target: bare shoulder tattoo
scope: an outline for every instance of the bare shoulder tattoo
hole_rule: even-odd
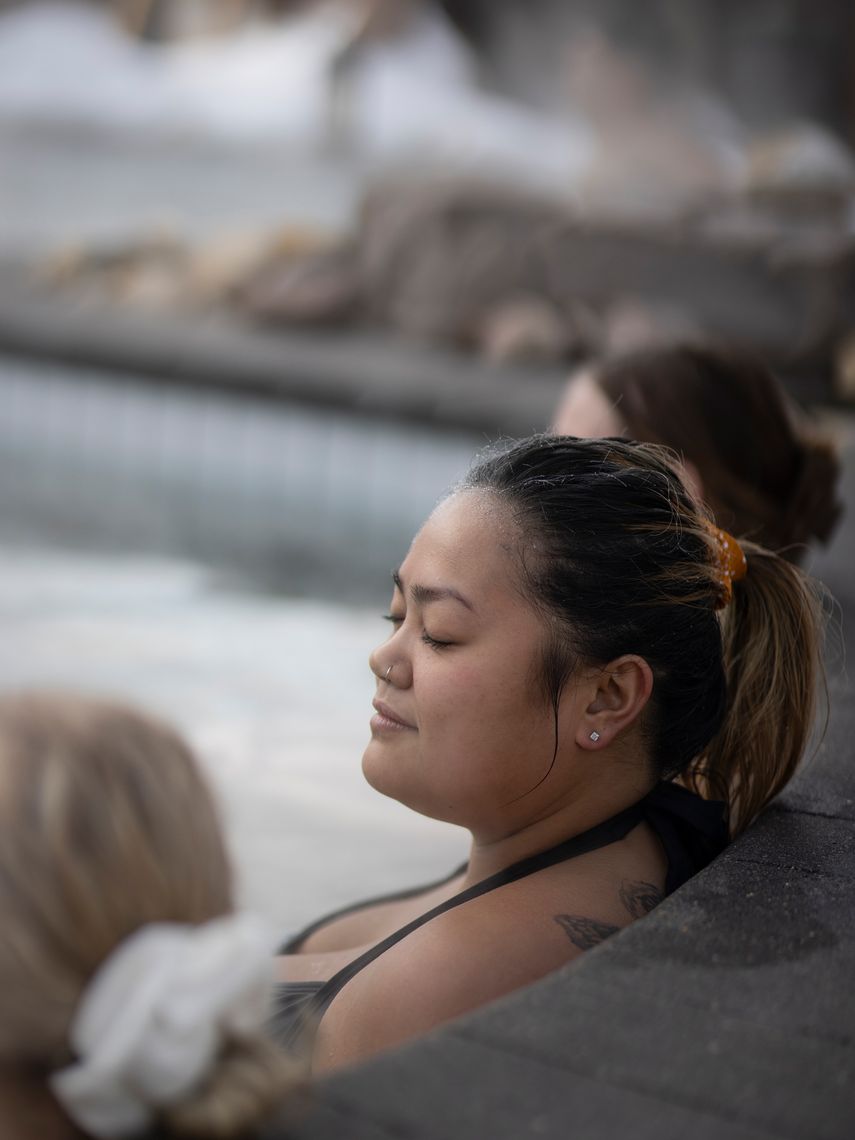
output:
[[[640,918],[647,914],[664,899],[663,892],[653,884],[645,881],[628,881],[624,880],[621,884],[619,892],[621,901],[628,912],[634,919]]]
[[[553,915],[554,920],[562,929],[573,944],[581,950],[589,950],[620,930],[620,926],[604,922],[580,915],[566,914]],[[646,881],[631,881],[623,880],[619,889],[619,896],[624,907],[633,919],[638,919],[649,913],[664,898],[663,893],[656,885]]]
[[[621,927],[582,916],[565,914],[554,915],[554,921],[562,928],[569,939],[575,946],[582,950],[591,949],[618,931]]]

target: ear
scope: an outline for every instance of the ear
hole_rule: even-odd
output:
[[[590,698],[577,724],[576,742],[579,747],[590,750],[600,750],[608,746],[622,732],[635,722],[648,702],[653,690],[653,674],[648,662],[638,655],[625,655],[611,662],[592,676],[587,689]]]

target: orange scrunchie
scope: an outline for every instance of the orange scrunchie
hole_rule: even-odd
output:
[[[717,543],[718,554],[717,560],[720,582],[720,595],[715,609],[722,609],[732,601],[734,581],[740,580],[746,576],[748,567],[746,556],[737,540],[723,529],[711,526],[710,531]]]

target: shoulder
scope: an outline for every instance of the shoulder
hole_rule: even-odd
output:
[[[339,1066],[400,1043],[533,982],[591,949],[652,907],[659,898],[657,885],[648,882],[563,874],[555,873],[508,885],[435,918],[386,951],[346,985],[331,1004],[320,1025],[315,1056],[317,1069]]]
[[[458,867],[450,875],[435,883],[368,900],[345,908],[323,918],[289,941],[285,953],[313,954],[359,948],[367,944],[373,944],[452,896],[460,889],[463,873]]]

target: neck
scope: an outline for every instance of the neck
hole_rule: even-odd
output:
[[[30,1077],[7,1071],[0,1073],[0,1117],[3,1140],[32,1140],[37,1137],[41,1140],[74,1140],[81,1135],[67,1119],[43,1082]]]
[[[566,801],[549,805],[527,819],[519,821],[506,830],[473,832],[466,885],[474,884],[528,857],[550,849],[560,843],[584,832],[638,802],[650,791],[653,784],[645,774],[639,772],[639,777],[620,782],[599,780],[592,786],[575,789]]]

